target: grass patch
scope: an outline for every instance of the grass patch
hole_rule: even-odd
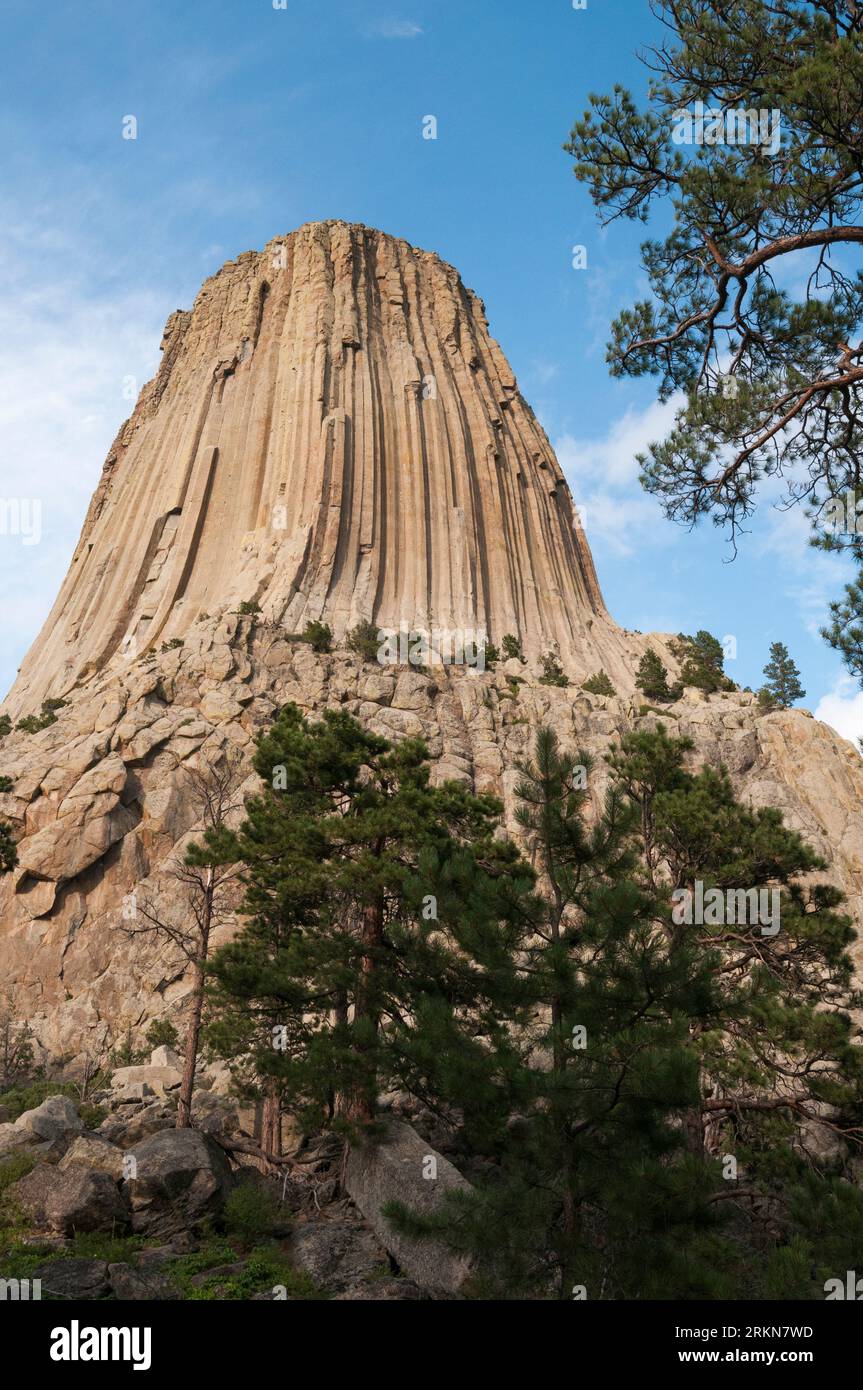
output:
[[[237,1263],[244,1256],[238,1248],[240,1243],[214,1237],[199,1250],[176,1261],[165,1272],[182,1299],[193,1301],[244,1301],[259,1293],[284,1285],[288,1299],[319,1300],[327,1296],[309,1276],[294,1269],[277,1244],[271,1243],[255,1249],[248,1258],[242,1271],[232,1274],[221,1274],[216,1271],[222,1266]],[[193,1278],[213,1269],[212,1276],[196,1284],[192,1282]]]
[[[145,1246],[144,1237],[136,1235],[120,1235],[102,1232],[75,1233],[68,1253],[69,1257],[100,1260],[109,1263],[133,1263],[135,1255]]]

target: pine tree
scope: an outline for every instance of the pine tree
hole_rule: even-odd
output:
[[[863,686],[863,572],[855,581],[845,587],[844,599],[831,602],[829,606],[830,616],[829,626],[821,629],[821,634],[833,649],[839,651],[848,670]]]
[[[699,630],[694,637],[681,634],[672,645],[672,651],[681,663],[681,685],[698,687],[708,693],[735,689],[734,683],[724,673],[724,653],[722,645],[716,637],[704,630]]]
[[[590,1298],[823,1297],[823,1278],[850,1265],[863,1225],[863,1193],[833,1172],[830,1162],[801,1149],[801,1125],[828,1121],[834,1133],[859,1147],[863,1114],[863,1067],[850,1012],[858,1005],[847,948],[854,936],[836,890],[810,878],[823,864],[772,808],[753,810],[739,805],[723,770],[687,770],[691,742],[658,732],[629,733],[610,759],[614,782],[594,831],[584,828],[585,802],[573,783],[574,760],[560,755],[553,737],[544,733],[518,791],[546,905],[543,930],[524,962],[538,1001],[552,1001],[549,1020],[522,1050],[522,1065],[506,1073],[514,1117],[497,1138],[489,1177],[431,1219],[392,1204],[390,1218],[417,1234],[434,1234],[478,1259],[477,1292],[493,1297],[567,1297],[583,1286]],[[779,894],[779,914],[741,916],[738,895],[767,883]],[[680,915],[681,900],[696,901],[699,882],[704,895],[721,892],[722,910]]]
[[[612,761],[620,784],[640,810],[642,855],[649,884],[672,893],[671,917],[665,904],[660,925],[671,942],[688,944],[713,970],[714,994],[708,1006],[689,1018],[690,1048],[700,1067],[700,1102],[686,1117],[688,1145],[697,1157],[732,1154],[746,1173],[747,1198],[727,1187],[727,1201],[738,1201],[765,1240],[770,1226],[767,1208],[791,1218],[792,1196],[809,1170],[819,1179],[822,1198],[829,1208],[829,1166],[799,1156],[799,1127],[828,1119],[835,1132],[859,1147],[863,1114],[863,1053],[854,1041],[860,1032],[849,1016],[859,1005],[848,948],[855,938],[838,889],[811,879],[827,866],[796,833],[786,828],[776,808],[748,809],[737,802],[725,771],[706,766],[693,774],[684,767],[692,743],[658,733],[628,735]],[[809,1252],[814,1263],[819,1250],[810,1236]],[[697,904],[700,892],[704,911],[688,911]]]
[[[680,686],[669,687],[666,668],[657,654],[652,648],[648,648],[639,664],[635,684],[644,694],[647,699],[665,702],[669,702],[679,698],[681,691]]]
[[[469,1128],[483,1129],[498,1104],[489,1058],[510,1052],[507,1027],[523,1005],[514,961],[531,919],[533,875],[512,844],[494,838],[501,806],[491,798],[473,796],[457,784],[430,785],[426,748],[411,738],[394,748],[342,712],[326,711],[319,722],[310,722],[289,705],[258,740],[254,766],[264,782],[260,794],[246,802],[247,819],[238,833],[209,836],[211,849],[243,861],[249,925],[211,961],[209,1044],[252,1091],[274,1087],[282,1104],[311,1127],[332,1123],[352,1135],[373,1122],[381,1089],[399,1089],[424,1099],[459,1093]]]
[[[365,662],[377,662],[381,643],[381,635],[377,625],[368,620],[363,620],[346,634],[346,644],[349,650],[360,656]]]
[[[781,708],[788,708],[796,701],[803,698],[806,693],[799,679],[800,674],[799,670],[789,654],[786,646],[780,642],[774,642],[770,648],[770,658],[763,671],[767,680],[759,695],[764,694],[763,702]]]
[[[333,634],[329,625],[316,620],[312,620],[307,623],[302,636],[302,640],[310,644],[313,651],[320,653],[327,653],[331,651]]]
[[[674,1116],[698,1100],[698,1061],[688,1053],[687,1015],[700,1010],[713,989],[709,969],[697,969],[690,944],[674,949],[654,928],[653,896],[641,886],[633,840],[638,812],[618,789],[609,789],[599,820],[589,828],[591,761],[584,753],[562,753],[554,734],[545,728],[537,734],[533,759],[520,767],[518,820],[526,834],[545,908],[523,965],[537,1008],[534,1023],[523,1040],[521,1070],[506,1072],[515,1117],[496,1137],[491,1180],[451,1199],[437,1217],[421,1216],[392,1203],[389,1218],[414,1234],[436,1234],[478,1260],[476,1292],[487,1297],[571,1298],[583,1287],[588,1297],[667,1296],[669,1289],[704,1295],[719,1290],[706,1250],[699,1253],[702,1227],[710,1231],[721,1219],[706,1199],[717,1178],[701,1172],[688,1155]]]
[[[502,650],[505,659],[517,659],[523,663],[525,659],[522,652],[520,639],[516,636],[512,634],[505,634],[502,640]]]
[[[751,515],[766,479],[784,477],[788,505],[804,503],[813,522],[815,545],[844,550],[863,563],[863,536],[855,522],[836,525],[836,512],[854,513],[860,498],[863,382],[863,279],[847,265],[845,248],[862,243],[863,170],[861,126],[847,114],[859,110],[863,76],[863,6],[855,0],[792,4],[745,0],[719,5],[713,0],[656,0],[665,35],[658,50],[644,49],[643,61],[652,69],[645,105],[622,85],[590,97],[590,109],[574,124],[568,144],[577,178],[587,185],[601,222],[623,218],[646,222],[657,208],[669,224],[640,247],[649,292],[617,315],[606,354],[614,376],[655,375],[660,401],[679,401],[670,431],[641,457],[643,486],[659,498],[667,515],[688,526],[708,516],[737,539]],[[860,627],[860,577],[849,594],[852,625]],[[817,275],[807,273],[812,256],[818,259]]]

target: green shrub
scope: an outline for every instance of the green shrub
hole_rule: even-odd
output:
[[[524,663],[524,658],[521,647],[520,639],[512,634],[506,634],[502,640],[502,650],[505,659],[517,659]]]
[[[655,706],[648,703],[644,703],[639,706],[638,711],[639,716],[643,717],[650,713],[655,714],[663,718],[668,719],[678,720],[679,716],[668,709]]]
[[[554,652],[548,652],[540,658],[544,674],[539,678],[539,683],[552,686],[564,687],[569,685],[569,679],[564,672]]]
[[[585,692],[603,696],[614,696],[616,693],[614,686],[604,670],[601,670],[589,678],[582,684],[581,689]]]
[[[271,1190],[254,1182],[243,1182],[229,1194],[224,1207],[224,1220],[226,1229],[229,1233],[240,1237],[247,1243],[253,1242],[270,1233],[281,1218],[281,1206]]]
[[[74,1100],[77,1096],[76,1087],[71,1083],[61,1083],[42,1078],[27,1085],[13,1086],[0,1095],[0,1102],[8,1111],[11,1122],[15,1120],[22,1114],[39,1106],[50,1095],[65,1095]]]
[[[261,613],[260,605],[254,600],[244,600],[238,605],[237,614],[244,616],[255,616]]]
[[[222,1275],[217,1273],[199,1285],[189,1285],[186,1297],[193,1301],[239,1301],[251,1299],[254,1294],[268,1291],[280,1286],[284,1287],[288,1300],[321,1300],[327,1296],[308,1275],[293,1268],[276,1247],[253,1252],[242,1270],[234,1274]]]
[[[349,649],[365,661],[372,662],[377,662],[380,643],[378,627],[371,621],[363,620],[347,633],[346,644]]]
[[[146,1033],[146,1039],[151,1049],[161,1046],[176,1048],[179,1041],[179,1036],[175,1026],[169,1019],[156,1019],[151,1022]]]
[[[98,1129],[109,1113],[106,1108],[95,1104],[87,1103],[79,1104],[79,1114],[86,1129],[91,1130]]]
[[[132,1042],[131,1029],[127,1029],[126,1035],[122,1042],[109,1053],[109,1060],[112,1068],[140,1065],[150,1060],[147,1048],[135,1048]]]
[[[78,1232],[73,1235],[68,1253],[71,1258],[97,1259],[108,1263],[132,1263],[135,1255],[145,1246],[145,1238],[137,1235],[121,1235],[110,1232]]]
[[[314,620],[308,622],[301,638],[312,646],[313,650],[320,653],[330,652],[332,648],[332,631],[329,625]]]
[[[32,734],[42,730],[57,722],[56,711],[66,706],[66,701],[59,698],[51,698],[43,701],[40,715],[27,715],[15,725],[16,730]]]

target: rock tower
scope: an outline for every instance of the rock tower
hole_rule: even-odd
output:
[[[111,447],[61,593],[1,710],[14,720],[39,712],[45,699],[63,701],[55,721],[34,732],[15,730],[0,742],[0,771],[15,784],[0,802],[19,839],[19,866],[0,880],[0,983],[47,1053],[98,1059],[116,1040],[181,1007],[188,988],[182,965],[155,939],[128,936],[123,924],[143,898],[165,916],[182,911],[172,870],[199,829],[184,767],[249,757],[254,735],[288,699],[310,711],[339,706],[390,739],[419,733],[428,741],[436,778],[455,777],[503,798],[510,826],[515,767],[542,721],[598,757],[627,729],[658,719],[695,740],[699,759],[726,763],[739,793],[754,804],[776,804],[830,863],[856,917],[863,922],[863,763],[854,748],[802,710],[763,715],[751,694],[690,692],[660,717],[633,688],[636,666],[649,641],[675,670],[665,637],[622,632],[605,610],[587,543],[555,455],[489,330],[482,303],[438,257],[364,226],[313,223],[227,264],[165,328],[162,364]],[[484,672],[459,666],[382,666],[352,653],[343,638],[361,620],[382,629],[518,636],[524,655]],[[311,619],[328,623],[336,637],[332,653],[318,654],[296,637]],[[539,657],[554,650],[570,685],[541,685]],[[612,677],[614,696],[587,695],[580,682],[602,668]]]

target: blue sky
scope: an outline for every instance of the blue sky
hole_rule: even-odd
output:
[[[641,94],[645,76],[635,52],[658,34],[646,0],[592,0],[580,11],[568,0],[392,0],[288,0],[284,11],[268,0],[55,0],[47,8],[25,0],[3,0],[0,201],[0,496],[42,501],[41,540],[0,534],[0,689],[8,688],[59,587],[108,447],[141,384],[155,370],[162,327],[170,311],[190,305],[202,281],[225,261],[311,219],[337,218],[368,223],[439,252],[486,301],[491,327],[518,374],[521,388],[550,434],[584,515],[606,600],[619,623],[643,630],[708,630],[737,641],[729,672],[740,684],[758,685],[770,641],[785,640],[800,666],[809,706],[849,735],[863,731],[863,701],[817,633],[827,604],[847,576],[843,561],[809,550],[804,519],[764,503],[733,564],[722,533],[707,524],[690,535],[666,520],[638,485],[635,453],[667,428],[671,408],[657,406],[651,381],[612,381],[603,358],[607,327],[616,312],[646,290],[637,252],[644,229],[619,222],[603,232],[561,146],[589,94],[621,81]],[[587,246],[587,269],[572,269],[572,247]],[[421,138],[426,115],[438,119],[438,140]],[[137,118],[138,139],[122,139],[123,117]]]

